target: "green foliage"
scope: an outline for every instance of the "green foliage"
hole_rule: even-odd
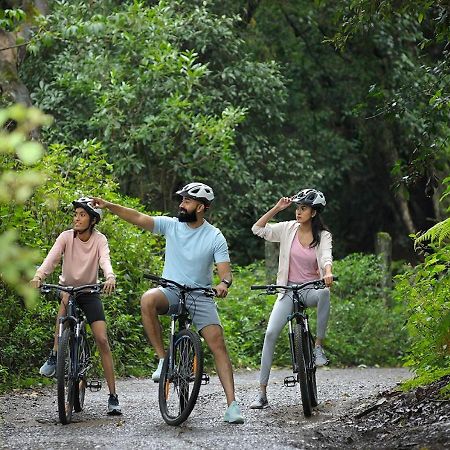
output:
[[[450,238],[450,219],[448,218],[436,224],[425,232],[415,236],[415,246],[419,247],[423,244],[428,241],[435,243],[440,247],[449,242]],[[449,197],[450,193],[450,176],[443,180],[447,187],[441,199],[442,202]],[[450,211],[450,207],[446,209],[448,213]]]
[[[328,40],[342,50],[351,47],[356,39],[364,39],[376,29],[382,29],[385,34],[385,42],[392,41],[383,57],[397,54],[393,60],[389,78],[393,81],[390,88],[382,82],[371,86],[369,97],[379,104],[379,109],[376,115],[393,116],[401,125],[408,143],[407,151],[402,151],[402,158],[397,160],[394,170],[401,173],[396,184],[404,190],[410,189],[424,177],[436,184],[436,172],[440,173],[444,167],[448,168],[450,130],[448,124],[450,109],[449,93],[450,79],[448,49],[446,45],[450,36],[450,18],[447,2],[440,0],[417,0],[405,2],[362,0],[341,2],[337,9],[336,19],[337,31],[333,38]],[[397,53],[392,45],[405,37],[415,50],[402,49]]]
[[[450,278],[448,274],[448,268],[450,264],[450,246],[447,245],[439,249],[432,245],[432,252],[426,256],[423,263],[411,268],[405,273],[397,276],[394,294],[397,299],[406,303],[407,317],[406,328],[410,337],[411,343],[406,359],[406,365],[410,366],[415,372],[417,377],[413,382],[414,385],[433,381],[444,375],[450,373]]]
[[[14,9],[0,9],[0,30],[10,31],[14,31],[17,29],[18,25],[22,23],[26,16],[24,11],[19,8]]]
[[[242,24],[238,17],[212,13],[212,2],[195,0],[191,2],[162,1],[150,7],[143,2],[55,2],[50,14],[28,48],[36,54],[21,67],[35,103],[56,117],[55,126],[44,135],[47,142],[56,141],[70,146],[82,139],[95,139],[104,143],[108,161],[114,163],[114,171],[120,180],[122,191],[137,196],[154,208],[164,211],[174,208],[173,193],[178,187],[193,179],[211,183],[218,198],[211,213],[214,222],[224,222],[222,227],[236,255],[242,259],[256,250],[250,246],[239,246],[254,218],[255,205],[262,202],[267,205],[284,192],[293,193],[298,190],[297,177],[300,172],[307,183],[311,157],[299,143],[283,136],[282,131],[286,93],[281,67],[272,60],[257,63],[237,34]],[[277,179],[286,180],[283,186],[278,186]]]
[[[35,189],[43,180],[40,172],[30,168],[42,155],[42,147],[39,143],[31,141],[27,138],[38,126],[51,123],[51,119],[35,108],[28,109],[21,105],[16,105],[0,111],[0,215],[1,219],[0,224],[0,277],[1,283],[6,283],[24,298],[28,306],[34,303],[36,296],[34,291],[25,283],[33,270],[33,265],[37,257],[36,252],[18,244],[20,237],[14,223],[9,221],[5,210],[14,210],[27,201]]]
[[[379,259],[373,255],[352,254],[334,263],[333,272],[339,277],[339,281],[333,287],[331,293],[332,307],[329,328],[327,335],[327,347],[331,360],[343,365],[355,365],[359,364],[372,365],[397,365],[400,361],[399,357],[403,354],[406,348],[406,334],[402,328],[405,318],[404,305],[400,298],[393,307],[389,307],[385,304],[382,278],[383,272]]]

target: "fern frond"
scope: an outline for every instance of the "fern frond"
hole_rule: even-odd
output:
[[[425,241],[436,242],[437,240],[440,247],[444,243],[448,241],[450,237],[450,218],[448,218],[436,224],[424,233],[417,237],[414,243],[415,247]]]

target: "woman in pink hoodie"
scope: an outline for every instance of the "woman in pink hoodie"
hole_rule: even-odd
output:
[[[103,290],[107,295],[115,290],[115,276],[111,265],[108,242],[105,236],[93,228],[101,219],[101,209],[95,209],[90,198],[81,198],[73,202],[74,209],[73,229],[64,231],[59,235],[44,261],[31,281],[31,285],[38,288],[46,277],[51,274],[63,257],[62,272],[59,278],[59,284],[63,286],[78,286],[98,283],[98,271],[100,266],[106,279]],[[103,305],[98,293],[86,293],[79,296],[77,300],[78,304],[84,312],[93,334],[100,353],[105,376],[110,391],[107,414],[112,415],[121,415],[121,410],[116,392],[113,361],[108,339]],[[41,374],[51,378],[55,374],[58,340],[57,330],[60,317],[64,315],[66,310],[69,294],[61,291],[61,302],[56,323],[53,348],[48,359],[40,369]]]

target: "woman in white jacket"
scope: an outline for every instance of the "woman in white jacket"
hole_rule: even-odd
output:
[[[321,366],[328,363],[323,350],[322,345],[326,330],[330,309],[330,295],[329,288],[333,282],[332,267],[332,235],[323,224],[320,215],[326,203],[323,193],[314,189],[304,189],[291,198],[283,197],[253,225],[252,232],[260,237],[272,242],[280,242],[279,264],[277,278],[277,284],[281,285],[292,284],[299,284],[319,278],[323,278],[327,287],[323,289],[306,291],[304,297],[305,302],[308,307],[317,307],[317,336],[314,350],[316,365]],[[292,293],[285,293],[278,296],[270,316],[265,336],[261,359],[260,384],[260,391],[255,401],[251,404],[250,408],[255,409],[267,408],[268,404],[266,391],[270,373],[276,341],[293,309]],[[268,223],[276,214],[290,206],[293,202],[296,206],[296,220],[289,221],[272,224]]]

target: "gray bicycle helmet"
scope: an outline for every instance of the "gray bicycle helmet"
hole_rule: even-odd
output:
[[[77,200],[73,201],[72,203],[75,208],[80,207],[84,209],[91,217],[96,218],[96,223],[99,223],[101,220],[103,212],[102,210],[98,208],[94,208],[92,199],[88,197],[82,197]]]
[[[315,189],[303,189],[291,198],[292,202],[298,205],[303,204],[308,205],[319,212],[323,210],[326,205],[325,195],[322,192]]]
[[[200,201],[207,205],[209,205],[214,199],[214,194],[213,189],[209,186],[203,183],[197,182],[193,182],[186,185],[175,193],[183,197],[189,197]]]

